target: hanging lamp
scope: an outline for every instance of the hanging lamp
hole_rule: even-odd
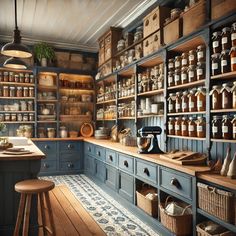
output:
[[[12,57],[8,59],[4,62],[3,66],[7,68],[20,69],[27,69],[27,64],[23,61],[18,58],[16,58]]]
[[[21,43],[21,41],[20,30],[18,29],[17,22],[17,0],[15,0],[15,27],[13,35],[13,41],[4,45],[1,50],[1,54],[5,55],[6,56],[21,58],[28,58],[32,56],[32,54],[29,48]]]

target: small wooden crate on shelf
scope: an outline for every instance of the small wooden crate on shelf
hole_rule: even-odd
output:
[[[211,19],[214,20],[230,13],[231,13],[235,12],[236,8],[236,1],[228,0],[211,0]]]

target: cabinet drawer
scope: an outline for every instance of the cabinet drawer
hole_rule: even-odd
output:
[[[117,153],[114,151],[107,149],[106,152],[106,162],[115,166],[117,165]]]
[[[133,167],[134,158],[121,154],[119,154],[118,163],[119,168],[126,171],[130,173],[133,173],[134,171],[134,165]]]
[[[118,187],[118,173],[117,169],[114,168],[114,167],[106,165],[106,181],[105,181],[107,186],[116,191],[117,191]]]
[[[46,159],[49,160],[56,160],[57,158],[57,142],[36,142],[37,147],[46,155]]]
[[[129,201],[133,203],[134,199],[134,180],[133,176],[130,176],[130,175],[123,172],[120,172],[120,176],[119,181],[120,179],[119,188],[119,194],[124,198]]]
[[[65,171],[71,171],[80,169],[80,162],[78,161],[67,161],[63,162],[60,162],[60,170]]]
[[[92,155],[94,155],[95,147],[93,144],[89,143],[84,143],[84,153]]]
[[[157,166],[155,164],[151,164],[151,163],[145,161],[137,160],[136,165],[136,175],[150,181],[154,183],[157,183]]]
[[[41,161],[41,170],[39,171],[43,172],[47,172],[56,171],[57,169],[57,161],[43,161],[45,160]]]
[[[59,151],[62,152],[80,151],[81,151],[80,148],[81,147],[80,143],[71,141],[60,141],[59,144]]]
[[[99,146],[95,146],[95,155],[97,158],[105,161],[105,149]]]
[[[60,162],[61,161],[65,160],[64,161],[76,160],[81,159],[81,155],[80,157],[81,154],[79,152],[75,152],[71,151],[72,152],[63,152],[59,153]]]
[[[185,175],[181,175],[169,169],[163,167],[161,168],[160,169],[160,186],[164,188],[182,196],[189,199],[192,199],[192,177]]]

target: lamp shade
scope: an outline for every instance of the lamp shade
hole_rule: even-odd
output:
[[[12,57],[8,59],[4,62],[3,66],[7,68],[18,69],[27,69],[27,64],[23,61],[17,58]]]

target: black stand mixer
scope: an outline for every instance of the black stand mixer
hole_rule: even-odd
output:
[[[141,137],[137,137],[137,141],[138,149],[139,147],[138,153],[143,154],[160,154],[164,153],[159,147],[157,137],[157,135],[160,135],[162,131],[161,127],[157,126],[147,126],[138,130],[138,134],[139,133]]]

